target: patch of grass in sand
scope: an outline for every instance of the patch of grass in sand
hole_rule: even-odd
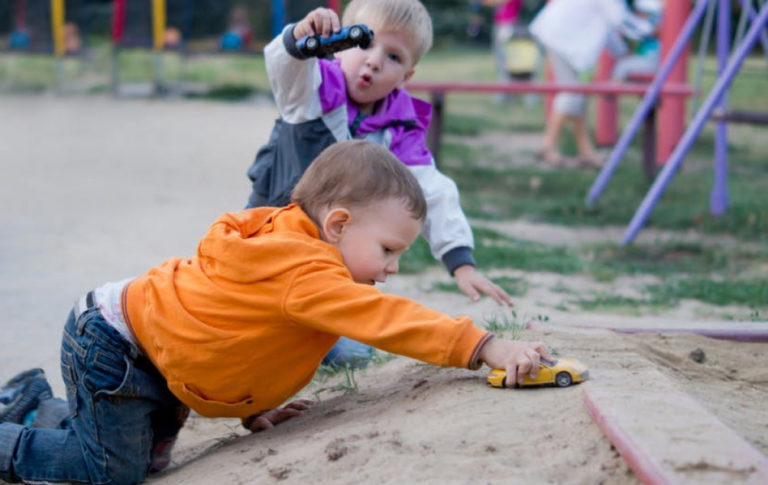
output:
[[[768,309],[764,310],[751,309],[750,311],[742,313],[732,314],[727,314],[723,317],[728,320],[737,321],[768,322]]]
[[[525,314],[518,314],[516,310],[512,309],[503,309],[484,316],[482,324],[487,330],[497,335],[503,335],[507,338],[513,339],[518,339],[521,331],[525,330],[527,322],[534,321],[544,322],[549,321],[548,315],[539,314],[532,316]]]
[[[480,269],[487,268],[512,268],[530,271],[556,272],[564,274],[571,274],[583,271],[585,267],[579,256],[566,246],[551,246],[517,240],[506,236],[495,231],[483,228],[476,228],[473,230],[475,237],[475,247],[474,254]],[[428,244],[423,238],[419,238],[402,256],[400,262],[400,272],[408,274],[417,273],[437,264],[430,252]]]
[[[320,401],[320,394],[327,392],[341,392],[345,394],[358,391],[358,385],[355,374],[358,369],[346,363],[342,366],[337,366],[321,365],[318,369],[310,384],[314,387],[318,387],[312,392],[316,399]]]
[[[482,325],[489,331],[497,335],[503,334],[508,338],[517,339],[521,331],[525,329],[525,322],[520,319],[514,309],[507,311],[499,311],[483,317]]]
[[[576,247],[557,246],[516,240],[491,229],[477,228],[475,254],[480,268],[514,268],[526,271],[552,272],[562,274],[590,273],[599,281],[612,281],[620,275],[653,275],[665,279],[662,284],[648,286],[645,290],[647,297],[633,298],[604,294],[578,299],[572,302],[586,310],[615,311],[632,314],[650,310],[654,311],[676,306],[681,299],[690,298],[718,305],[738,304],[759,308],[768,306],[768,280],[760,276],[763,268],[768,267],[768,251],[756,247],[722,244],[705,244],[698,242],[672,241],[622,247],[611,244],[595,244]],[[512,278],[508,281],[501,279],[502,286],[511,294],[521,296],[527,291],[527,283],[521,287],[521,278]],[[454,283],[435,284],[436,289],[443,291],[459,291]],[[560,283],[552,291],[577,294]],[[719,275],[724,281],[713,280],[712,275]]]
[[[675,273],[697,274],[722,273],[729,273],[735,276],[749,270],[757,264],[768,263],[768,251],[750,248],[737,245],[724,245],[704,244],[700,242],[666,241],[652,244],[636,244],[623,247],[612,244],[585,245],[580,248],[580,252],[585,259],[591,262],[591,272],[600,280],[609,280],[619,274],[651,274],[663,276]]]
[[[574,290],[568,286],[562,281],[558,281],[555,285],[550,288],[550,291],[554,293],[569,294],[573,294]]]
[[[396,359],[399,355],[373,348],[373,355],[371,359],[371,363],[378,365],[383,364],[392,360]]]
[[[555,272],[563,274],[571,274],[583,271],[585,267],[579,256],[566,246],[551,246],[514,239],[489,229],[481,228],[475,228],[475,256],[480,267],[495,268],[514,268],[529,271],[536,271]]]
[[[569,302],[585,310],[638,315],[676,306],[681,299],[694,299],[707,303],[720,306],[733,305],[742,305],[752,309],[746,320],[761,321],[761,310],[764,319],[765,312],[768,307],[768,279],[759,279],[718,281],[705,276],[684,276],[665,281],[661,284],[649,285],[644,289],[645,296],[638,298],[628,297],[607,293],[597,293],[590,297],[580,298]],[[745,319],[743,314],[738,319]]]
[[[682,278],[666,281],[661,284],[648,286],[648,290],[653,298],[695,299],[719,306],[730,305],[744,305],[754,309],[764,309],[768,307],[768,278],[717,280],[701,276]]]
[[[595,293],[590,297],[585,297],[576,299],[569,302],[578,306],[584,310],[597,312],[616,313],[634,316],[638,316],[652,312],[657,312],[670,306],[676,303],[675,300],[668,298],[664,295],[656,295],[646,298],[636,298],[623,296],[610,293],[600,293]]]
[[[358,384],[356,376],[357,372],[367,367],[362,365],[357,366],[346,363],[342,366],[336,365],[320,365],[310,384],[315,389],[312,391],[315,398],[319,400],[321,394],[329,392],[340,392],[346,394],[357,392],[358,388]],[[381,365],[397,358],[397,355],[374,348],[371,358],[368,365]]]

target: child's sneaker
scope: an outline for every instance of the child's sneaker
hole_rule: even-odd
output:
[[[0,403],[4,404],[8,404],[25,385],[32,380],[39,377],[44,377],[44,371],[40,368],[34,368],[21,372],[7,381],[4,386],[0,390]]]
[[[172,449],[177,439],[177,435],[160,441],[154,447],[152,451],[152,459],[150,469],[150,473],[157,473],[167,468],[171,462],[171,455]]]
[[[38,408],[40,401],[52,398],[52,392],[42,369],[34,369],[20,373],[9,380],[0,390],[0,422],[8,422],[22,424],[27,416]]]

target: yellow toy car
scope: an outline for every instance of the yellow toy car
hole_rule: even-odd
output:
[[[554,361],[548,361],[541,359],[539,373],[536,379],[531,379],[529,375],[526,375],[521,386],[534,386],[551,384],[560,387],[566,387],[574,383],[579,383],[589,379],[589,372],[585,365],[573,358],[561,358]],[[487,377],[487,381],[491,386],[501,388],[507,387],[506,378],[506,371],[503,369],[492,369]]]

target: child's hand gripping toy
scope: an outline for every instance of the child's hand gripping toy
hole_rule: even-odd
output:
[[[304,36],[296,41],[296,48],[303,55],[307,57],[325,57],[336,52],[358,46],[364,49],[369,47],[373,39],[374,35],[373,31],[363,24],[354,24],[346,26],[326,37],[318,34]]]
[[[577,360],[570,358],[561,358],[551,362],[541,359],[539,373],[536,379],[532,379],[527,374],[521,386],[553,385],[559,387],[566,387],[574,383],[579,383],[589,379],[589,372],[586,366]],[[492,369],[486,379],[491,386],[503,388],[507,387],[506,376],[506,371],[502,369]],[[519,387],[516,383],[513,387]]]

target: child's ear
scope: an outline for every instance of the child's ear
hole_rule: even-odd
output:
[[[326,215],[323,221],[322,228],[326,241],[332,244],[337,243],[341,238],[345,231],[347,226],[351,223],[352,219],[351,213],[346,208],[332,208]]]
[[[402,88],[405,83],[413,76],[415,72],[415,68],[411,68],[405,75],[402,81],[399,83],[398,88]]]

